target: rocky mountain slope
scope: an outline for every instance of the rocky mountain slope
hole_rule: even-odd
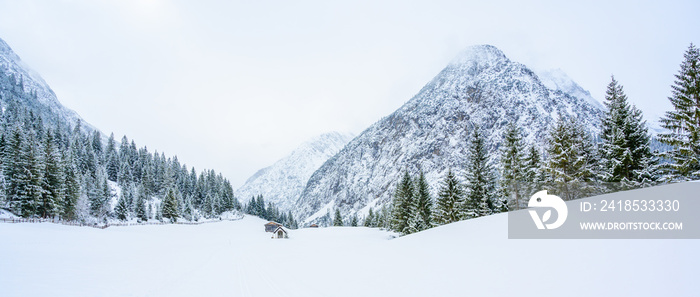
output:
[[[552,90],[559,90],[572,96],[587,100],[591,104],[600,108],[604,107],[599,101],[592,97],[589,91],[584,89],[574,81],[561,69],[554,69],[552,70],[535,72],[541,82],[548,88]]]
[[[4,40],[0,39],[0,105],[4,111],[12,101],[20,105],[41,116],[43,120],[55,124],[59,122],[67,123],[74,126],[79,120],[84,131],[93,131],[95,128],[84,122],[76,112],[67,108],[60,103],[52,90],[39,74],[30,69],[10,47]]]
[[[599,131],[599,119],[602,114],[601,105],[586,98],[577,97],[580,93],[570,94],[558,87],[549,89],[535,73],[524,65],[511,61],[496,47],[487,45],[469,47],[460,54],[410,100],[395,112],[369,127],[317,170],[311,177],[295,206],[295,217],[306,219],[307,223],[326,220],[328,213],[338,207],[346,218],[357,212],[361,218],[371,206],[376,208],[389,202],[401,173],[406,170],[414,174],[423,169],[435,195],[438,184],[449,168],[457,170],[463,168],[466,162],[470,133],[477,127],[484,131],[488,150],[493,153],[497,151],[508,123],[515,121],[524,130],[526,142],[544,144],[548,129],[560,117],[577,117],[593,132]]]
[[[338,152],[352,139],[353,135],[331,132],[316,137],[299,146],[290,154],[268,167],[261,169],[248,179],[245,184],[236,191],[236,197],[244,202],[248,201],[252,196],[263,195],[266,202],[272,202],[284,212],[290,211],[301,194],[309,178],[323,163]]]

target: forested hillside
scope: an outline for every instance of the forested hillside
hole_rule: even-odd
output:
[[[229,181],[212,170],[200,172],[181,164],[177,157],[166,157],[163,153],[151,152],[145,147],[137,148],[136,143],[125,136],[118,142],[111,135],[106,142],[98,130],[84,128],[80,121],[72,123],[61,115],[39,103],[36,91],[25,83],[31,78],[23,76],[16,76],[8,71],[0,71],[0,104],[2,108],[0,119],[0,206],[22,217],[60,218],[65,220],[102,221],[112,218],[127,220],[134,217],[142,221],[162,218],[161,202],[171,188],[171,202],[165,204],[176,209],[166,210],[166,217],[174,215],[195,221],[201,217],[213,217],[223,212],[240,208]],[[50,119],[45,119],[42,115],[49,115]]]

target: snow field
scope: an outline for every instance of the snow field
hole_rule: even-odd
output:
[[[696,253],[700,245],[699,240],[507,240],[507,214],[502,214],[447,225],[393,240],[394,234],[376,229],[345,227],[291,230],[287,240],[270,239],[271,233],[264,233],[263,220],[248,216],[241,220],[199,225],[171,225],[112,227],[104,230],[49,224],[0,224],[0,296],[516,296],[692,296],[697,290],[695,278],[700,260]]]

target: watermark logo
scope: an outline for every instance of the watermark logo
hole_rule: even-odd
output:
[[[536,210],[529,210],[530,215],[535,223],[538,229],[556,229],[563,225],[567,218],[568,214],[568,209],[566,203],[559,197],[555,195],[549,195],[545,189],[536,193],[531,197],[528,203],[528,208],[550,208],[540,217]],[[551,223],[547,223],[552,217],[552,209],[556,211],[557,215],[555,221]]]

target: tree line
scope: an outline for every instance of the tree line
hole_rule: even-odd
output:
[[[179,218],[194,221],[204,218],[213,218],[224,212],[241,208],[229,181],[212,170],[204,170],[198,174],[195,169],[180,163],[177,157],[166,158],[163,153],[151,152],[145,147],[138,149],[134,141],[124,136],[118,144],[113,134],[105,142],[100,132],[82,128],[80,121],[73,127],[56,116],[48,123],[44,121],[37,110],[24,103],[30,97],[36,95],[18,92],[18,88],[2,88],[0,90],[0,101],[4,103],[0,119],[0,206],[22,217],[58,218],[71,221],[100,222],[110,219],[146,221],[150,219],[168,219],[173,221]]]
[[[290,210],[286,213],[279,210],[272,202],[268,202],[266,206],[264,199],[262,195],[258,195],[257,197],[251,197],[250,201],[246,205],[244,208],[245,212],[251,215],[254,215],[266,220],[276,222],[281,224],[291,229],[298,229],[298,222],[294,218]]]

